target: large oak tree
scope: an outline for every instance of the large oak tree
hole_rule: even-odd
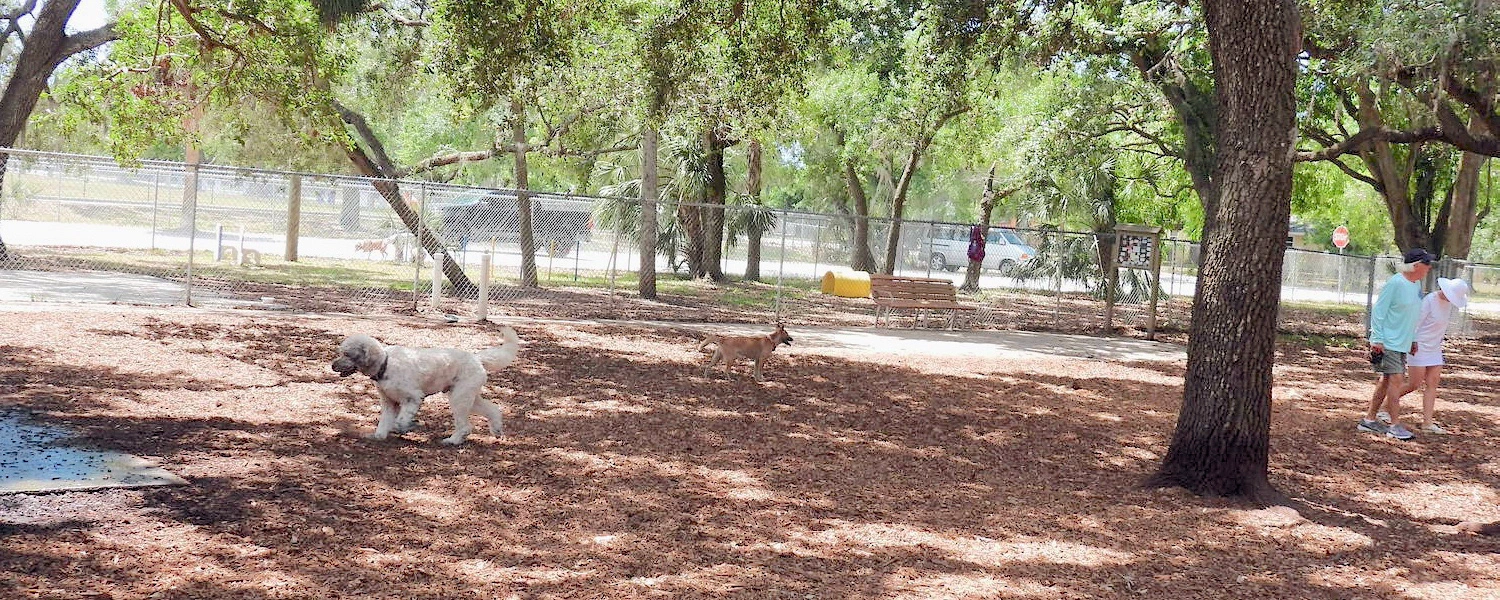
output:
[[[1200,273],[1188,346],[1188,360],[1183,403],[1169,450],[1152,482],[1159,485],[1178,485],[1200,494],[1245,497],[1264,503],[1281,499],[1268,480],[1272,373],[1280,279],[1290,210],[1296,105],[1297,54],[1300,44],[1298,8],[1293,0],[1204,0],[1202,8],[1209,35],[1217,120],[1216,158],[1211,176],[1220,194],[1212,220],[1218,224],[1206,234],[1207,256]]]

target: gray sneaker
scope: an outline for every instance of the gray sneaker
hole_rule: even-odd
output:
[[[1388,426],[1377,420],[1369,420],[1361,418],[1358,425],[1357,429],[1361,431],[1379,434],[1387,434]]]
[[[1449,434],[1447,430],[1434,423],[1429,423],[1422,428],[1423,432],[1439,435],[1444,435]]]
[[[1414,438],[1414,434],[1407,429],[1404,425],[1398,424],[1387,427],[1385,435],[1392,438],[1405,441]]]
[[[1377,414],[1377,419],[1385,424],[1391,424],[1391,419],[1389,413],[1385,411],[1379,411]]]

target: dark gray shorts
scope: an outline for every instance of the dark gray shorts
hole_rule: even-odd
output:
[[[1388,348],[1384,350],[1384,357],[1380,364],[1373,365],[1375,372],[1385,375],[1404,375],[1406,372],[1406,365],[1407,353],[1392,350]]]

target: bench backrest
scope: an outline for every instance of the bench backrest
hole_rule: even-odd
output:
[[[956,301],[956,289],[952,282],[944,279],[899,276],[871,274],[871,299],[934,300]]]

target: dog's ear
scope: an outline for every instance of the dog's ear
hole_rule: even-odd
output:
[[[381,347],[379,342],[367,335],[355,335],[348,338],[341,344],[340,349],[341,353],[354,363],[362,368],[373,365],[378,358]]]

